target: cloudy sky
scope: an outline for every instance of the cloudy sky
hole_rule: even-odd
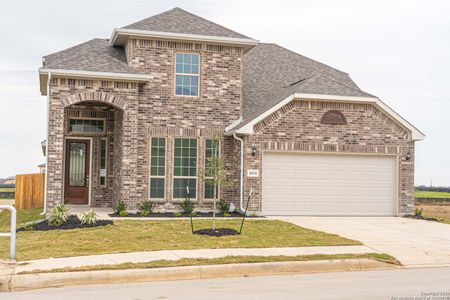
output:
[[[361,88],[379,97],[427,135],[426,141],[417,142],[416,171],[416,184],[429,184],[450,186],[450,32],[450,1],[424,0],[383,0],[373,1],[349,0],[241,1],[212,0],[194,1],[151,1],[147,0],[101,1],[84,0],[68,1],[51,0],[27,1],[15,0],[2,3],[0,14],[0,39],[2,43],[0,50],[0,177],[37,171],[37,165],[44,161],[39,144],[45,137],[46,99],[39,94],[37,70],[41,63],[41,57],[96,37],[109,37],[113,28],[122,26],[177,6],[261,41],[277,43],[285,47],[349,73]]]

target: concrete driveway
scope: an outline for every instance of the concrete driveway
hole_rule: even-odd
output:
[[[436,222],[410,219],[398,217],[310,217],[292,216],[284,217],[270,217],[272,218],[287,221],[300,226],[316,230],[337,234],[344,237],[360,241],[365,245],[379,252],[386,253],[395,257],[404,265],[413,267],[424,266],[450,266],[450,225]]]

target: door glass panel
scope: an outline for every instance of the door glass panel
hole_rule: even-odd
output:
[[[69,171],[69,186],[74,187],[85,187],[85,182],[86,153],[87,143],[80,143],[74,142],[70,144]]]

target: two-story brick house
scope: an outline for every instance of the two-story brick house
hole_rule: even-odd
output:
[[[187,187],[199,210],[210,210],[214,188],[203,182],[199,174],[216,146],[224,159],[231,186],[219,188],[220,198],[241,207],[244,196],[254,189],[249,209],[266,214],[358,215],[400,215],[413,210],[414,142],[423,139],[424,135],[377,98],[361,90],[347,74],[273,44],[264,44],[180,9],[176,8],[127,26],[114,29],[110,39],[95,39],[45,57],[40,72],[41,93],[48,96],[48,132],[46,194],[46,207],[59,203],[97,207],[111,207],[116,201],[123,200],[133,209],[144,200],[154,201],[158,210],[176,211],[186,196]]]

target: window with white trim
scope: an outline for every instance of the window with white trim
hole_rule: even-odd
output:
[[[210,161],[211,157],[218,157],[220,156],[219,149],[219,141],[214,139],[207,139],[205,142],[205,167],[207,166]],[[207,199],[214,199],[214,185],[205,181],[204,186],[204,198]],[[214,174],[205,174],[205,178],[207,179],[212,178]],[[216,186],[216,196],[218,196],[219,190],[219,186]]]
[[[100,155],[99,160],[100,164],[99,169],[99,186],[104,187],[106,186],[107,180],[107,139],[101,139],[100,142]]]
[[[150,179],[150,185],[149,198],[154,199],[163,199],[165,196],[165,176],[166,154],[166,142],[165,138],[151,138],[151,148]]]
[[[74,133],[104,133],[105,131],[105,120],[103,119],[86,119],[70,118],[69,121],[69,132]]]
[[[192,198],[196,198],[197,174],[197,139],[183,138],[176,138],[174,139],[173,184],[173,198],[177,199],[189,197]]]
[[[200,57],[198,54],[188,54],[176,53],[175,82],[175,95],[188,96],[199,96],[199,85],[200,63],[199,65]]]

